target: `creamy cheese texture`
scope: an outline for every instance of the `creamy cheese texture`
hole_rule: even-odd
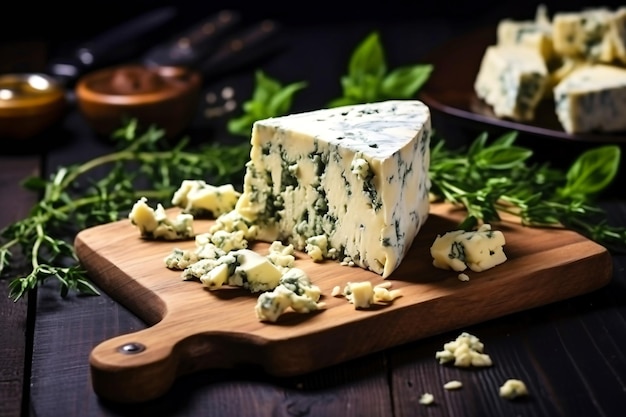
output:
[[[565,77],[554,89],[554,95],[556,114],[565,131],[569,133],[574,133],[595,131],[606,132],[626,130],[626,69],[607,65],[598,64],[583,67],[575,70]]]
[[[128,217],[132,224],[139,229],[141,237],[150,240],[182,240],[189,239],[194,237],[193,222],[193,216],[185,213],[181,213],[175,216],[169,217],[161,204],[157,204],[156,208],[150,207],[147,202],[147,198],[141,197],[132,207]]]
[[[534,20],[525,20],[503,19],[498,23],[496,32],[498,45],[520,45],[529,47],[539,52],[546,62],[552,60],[554,56],[554,49],[552,39],[552,26],[545,5],[539,5]]]
[[[624,25],[626,21],[625,8],[620,8],[616,12],[603,7],[586,9],[578,12],[560,12],[555,14],[553,20],[553,41],[554,49],[559,55],[601,63],[610,63],[616,60],[624,62],[626,39],[624,35]]]
[[[496,116],[522,121],[532,120],[535,115],[535,110],[544,95],[545,90],[548,84],[548,71],[544,59],[538,50],[526,46],[510,44],[512,45],[492,45],[488,47],[482,59],[474,85],[475,93],[488,104],[491,105]]]
[[[195,218],[204,217],[215,218],[232,211],[239,197],[240,193],[234,189],[233,184],[226,184],[217,186],[209,184],[202,180],[183,180],[179,188],[174,194],[171,201],[172,205],[182,208],[185,213],[192,214]]]
[[[489,224],[484,224],[474,231],[455,230],[437,236],[430,249],[434,266],[443,269],[449,269],[460,272],[465,270],[469,267],[473,272],[480,272],[505,262],[507,258],[503,248],[506,243],[505,237],[501,231],[493,230]]]
[[[398,267],[428,215],[429,209],[429,144],[431,132],[430,112],[426,105],[416,100],[395,100],[319,110],[258,121],[254,124],[251,140],[251,152],[244,180],[243,192],[238,201],[235,210],[258,227],[257,239],[269,242],[278,240],[291,244],[298,250],[315,249],[315,256],[341,260],[348,258],[356,265],[387,277]]]
[[[615,9],[594,6],[575,11],[558,11],[550,18],[545,5],[538,5],[535,20],[515,20],[511,18],[502,19],[497,25],[496,44],[486,47],[474,85],[474,91],[481,100],[490,106],[495,116],[522,122],[542,121],[537,115],[539,105],[544,101],[555,99],[553,105],[563,130],[571,134],[612,132],[625,130],[626,111],[621,84],[617,72],[624,70],[626,65],[626,6],[620,6]],[[543,62],[545,69],[538,70],[537,56]],[[601,66],[612,67],[615,71],[599,70]],[[535,94],[539,90],[544,90],[542,95]]]

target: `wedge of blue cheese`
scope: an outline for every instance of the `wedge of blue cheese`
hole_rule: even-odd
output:
[[[434,266],[443,269],[449,269],[460,272],[468,268],[475,272],[480,272],[506,262],[507,258],[503,248],[506,242],[503,233],[497,230],[493,230],[489,224],[484,224],[474,231],[456,230],[437,236],[430,249]]]
[[[482,58],[474,84],[474,89],[478,97],[482,99],[492,107],[494,114],[498,117],[521,121],[533,120],[535,113],[535,109],[544,96],[549,83],[549,74],[546,64],[539,50],[522,45],[489,45]]]
[[[316,258],[335,259],[367,269],[387,277],[398,267],[428,215],[429,209],[429,145],[431,130],[430,112],[426,105],[416,100],[397,100],[326,109],[257,121],[253,126],[250,157],[244,179],[243,192],[234,209],[257,226],[259,240],[270,242],[278,240],[293,245],[296,250],[314,249]]]
[[[555,110],[558,118],[565,131],[569,133],[579,133],[595,131],[602,132],[622,131],[626,129],[626,77],[626,69],[614,66],[598,64],[587,66],[577,69],[565,77],[554,89]]]

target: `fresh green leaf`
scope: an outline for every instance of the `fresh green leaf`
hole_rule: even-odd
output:
[[[359,44],[350,57],[347,74],[341,77],[340,81],[342,89],[342,96],[333,99],[328,103],[328,107],[334,107],[396,99],[408,99],[414,97],[430,76],[433,69],[432,65],[415,65],[400,67],[389,71],[379,33],[375,31],[371,33]]]
[[[297,82],[284,86],[278,81],[268,76],[262,71],[258,70],[255,74],[255,87],[251,99],[243,103],[243,112],[240,116],[230,119],[227,123],[227,131],[233,135],[249,137],[251,133],[253,125],[255,121],[287,114],[292,106],[292,101],[295,94],[307,86],[306,82]]]
[[[383,80],[381,87],[381,95],[393,99],[407,99],[415,97],[416,93],[426,82],[432,73],[433,65],[415,65],[413,66],[407,66],[398,68],[390,72]]]
[[[474,156],[474,161],[477,167],[482,168],[490,168],[496,170],[507,170],[524,164],[526,160],[530,158],[533,154],[532,150],[526,148],[509,145],[504,145],[494,144],[486,148],[483,149]]]
[[[379,33],[375,31],[369,34],[357,47],[351,55],[348,68],[349,77],[355,79],[359,79],[364,76],[371,76],[375,78],[382,78],[387,71],[385,54],[381,43]]]
[[[573,197],[586,198],[585,196],[591,197],[606,188],[614,179],[618,171],[621,155],[620,147],[616,145],[605,145],[588,151],[581,155],[573,164],[568,171],[566,177],[567,181],[564,187],[559,190],[562,197]]]

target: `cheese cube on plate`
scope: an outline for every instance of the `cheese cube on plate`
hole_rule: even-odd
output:
[[[611,63],[617,58],[622,59],[626,58],[625,51],[626,39],[623,26],[626,19],[626,12],[621,9],[616,13],[606,8],[591,8],[576,12],[562,12],[554,14],[553,23],[553,42],[555,52],[561,56],[577,58],[593,62]]]
[[[574,71],[563,79],[554,89],[555,108],[557,116],[565,131],[569,133],[581,133],[595,131],[606,132],[626,130],[626,79],[626,69],[607,65],[598,64],[580,68]]]
[[[487,47],[482,59],[474,85],[474,89],[478,97],[482,99],[488,104],[492,106],[494,114],[498,117],[504,117],[519,121],[533,120],[536,107],[543,97],[548,84],[548,71],[542,55],[536,49],[520,45],[492,45]]]

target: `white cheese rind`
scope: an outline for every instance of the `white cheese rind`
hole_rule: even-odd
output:
[[[583,67],[575,70],[563,79],[554,89],[555,109],[557,116],[565,131],[569,133],[578,133],[595,131],[602,132],[608,132],[626,130],[626,69],[607,65],[598,64]]]
[[[428,107],[416,99],[365,104],[320,110],[257,121],[253,126],[251,155],[244,181],[243,191],[235,210],[258,225],[258,239],[269,242],[277,240],[285,241],[304,251],[310,237],[326,235],[328,247],[323,256],[341,260],[348,256],[357,265],[387,277],[398,267],[428,215],[429,207],[428,193],[430,186],[428,172],[430,159],[429,148],[431,121]]]

